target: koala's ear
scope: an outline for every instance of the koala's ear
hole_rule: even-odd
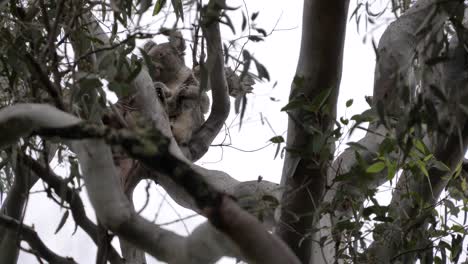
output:
[[[170,33],[169,37],[169,41],[175,48],[181,52],[185,51],[186,46],[185,41],[185,40],[183,37],[181,32],[179,31],[174,31]]]
[[[150,40],[144,44],[143,50],[147,53],[149,53],[149,52],[153,47],[157,46],[157,43],[151,40]]]

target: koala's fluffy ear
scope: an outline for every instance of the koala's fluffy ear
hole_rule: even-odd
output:
[[[146,53],[150,53],[149,52],[153,47],[157,46],[157,43],[151,40],[147,41],[144,45],[143,49]]]
[[[169,41],[175,48],[181,52],[185,51],[186,47],[185,40],[183,37],[181,32],[179,31],[174,31],[169,34]]]

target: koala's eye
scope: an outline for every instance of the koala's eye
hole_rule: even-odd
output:
[[[153,61],[157,61],[159,60],[164,56],[162,52],[153,52],[155,53],[151,54],[151,56],[153,60]]]

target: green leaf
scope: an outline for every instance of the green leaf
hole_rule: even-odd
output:
[[[130,86],[128,84],[117,82],[113,82],[113,81],[108,84],[109,91],[110,90],[116,93],[116,94],[119,98],[124,97],[128,95],[130,90]]]
[[[387,178],[390,182],[395,177],[397,170],[397,163],[395,162],[390,161],[386,163],[387,169]]]
[[[361,150],[368,151],[368,148],[361,144],[356,142],[349,142],[345,144],[349,145],[352,149],[357,150]]]
[[[172,5],[174,9],[176,16],[177,20],[178,19],[180,18],[183,22],[184,18],[182,0],[171,0]]]
[[[433,158],[433,154],[431,154],[427,155],[426,157],[424,157],[423,161],[426,162]]]
[[[283,137],[281,136],[276,136],[272,138],[268,141],[272,141],[270,142],[278,144],[280,143],[284,143],[285,141]]]
[[[150,7],[152,3],[152,0],[142,0],[138,1],[140,2],[140,7],[138,11],[137,10],[138,14],[142,14],[147,11]]]
[[[468,185],[465,179],[466,178],[462,178],[461,187],[464,192],[466,192],[467,188],[468,190]]]
[[[427,149],[425,145],[421,140],[417,139],[416,138],[413,142],[413,143],[418,150],[423,154],[426,154],[427,153]]]
[[[420,169],[426,177],[429,177],[428,171],[427,171],[425,163],[419,160],[417,160],[416,163]]]
[[[304,105],[305,101],[303,98],[295,98],[297,99],[292,99],[288,104],[281,109],[281,111],[285,111],[294,110],[300,108]]]
[[[452,234],[451,249],[451,254],[450,259],[452,263],[457,263],[462,251],[464,236],[460,235],[455,236],[453,235]]]
[[[255,35],[251,35],[247,37],[249,38],[248,39],[252,41],[257,42],[263,41],[265,40],[261,37]]]
[[[386,167],[385,163],[381,161],[378,161],[368,167],[366,170],[367,173],[377,173],[381,171]]]
[[[242,21],[241,30],[244,31],[246,27],[247,23],[246,17],[245,16],[243,11],[242,14]]]
[[[341,117],[340,118],[340,122],[345,125],[348,125],[349,123],[349,119],[348,119]]]
[[[247,74],[249,70],[251,61],[252,61],[252,57],[248,51],[244,49],[242,53],[243,58],[244,62],[243,69],[239,77],[241,79],[239,80],[244,80],[244,79]]]
[[[350,107],[353,103],[353,99],[349,99],[346,103],[346,107]]]
[[[319,111],[326,102],[330,95],[332,89],[329,88],[322,91],[315,97],[314,98],[310,104],[308,104],[303,108],[306,110],[312,112],[316,113],[315,112]]]
[[[354,115],[351,118],[351,120],[354,120],[358,124],[366,122],[370,122],[374,120],[376,116],[375,113],[376,112],[372,109],[368,109],[366,110],[360,114]]]
[[[90,89],[99,88],[97,87],[102,87],[102,83],[98,78],[94,78],[94,77],[89,78],[83,77],[85,78],[80,79],[79,82],[81,88]]]
[[[435,160],[433,164],[434,167],[442,171],[450,172],[452,170],[449,167],[442,162],[437,160]]]
[[[135,79],[141,71],[142,69],[142,63],[140,61],[136,61],[136,66],[135,68],[130,74],[126,81],[128,83],[129,83]]]
[[[385,155],[390,153],[396,149],[396,145],[397,145],[396,141],[391,139],[392,138],[385,138],[381,144],[380,143],[379,149],[379,153],[381,156],[385,156]]]
[[[258,76],[260,79],[264,78],[270,81],[270,77],[268,72],[265,66],[260,63],[255,59],[254,58],[255,65],[257,69],[258,75]]]
[[[230,28],[234,35],[236,34],[235,28],[232,22],[232,21],[228,15],[224,12],[221,15],[221,17],[224,17],[226,21],[220,20],[218,21],[221,23],[226,25]]]
[[[57,234],[62,228],[66,222],[67,219],[69,215],[69,211],[67,210],[66,210],[61,219],[57,228],[58,229],[56,229],[54,234]]]
[[[334,227],[335,230],[338,231],[352,230],[358,228],[359,226],[356,222],[352,222],[349,220],[345,220],[347,221],[343,221],[336,223],[336,225]]]
[[[260,12],[254,12],[251,16],[251,20],[253,21],[258,17],[259,13]]]
[[[268,35],[266,31],[264,29],[260,28],[255,28],[256,31],[263,35],[263,37],[266,37]]]
[[[276,159],[276,157],[277,157],[279,153],[281,148],[281,144],[277,144],[277,147],[275,152],[274,159]]]

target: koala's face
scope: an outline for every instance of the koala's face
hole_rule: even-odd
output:
[[[169,43],[164,43],[155,46],[147,53],[151,57],[155,67],[157,70],[156,75],[159,75],[157,79],[159,79],[164,82],[169,81],[171,77],[178,72],[179,69],[185,66],[183,55]]]
[[[158,44],[152,41],[146,43],[144,49],[152,60],[155,70],[156,71],[150,74],[154,81],[158,81],[167,82],[173,80],[180,69],[185,66],[184,55],[185,43],[181,35],[180,36],[176,35],[169,38],[170,41],[166,43]]]

